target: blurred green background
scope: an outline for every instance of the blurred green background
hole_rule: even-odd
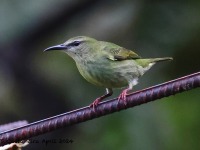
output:
[[[21,120],[26,120],[32,122],[78,108],[89,104],[97,97],[104,93],[104,89],[92,85],[83,79],[80,75],[72,59],[68,56],[60,52],[53,52],[43,53],[44,49],[50,46],[62,43],[69,38],[80,35],[86,35],[101,40],[109,41],[130,49],[136,49],[135,51],[143,57],[159,57],[170,56],[174,57],[174,61],[160,63],[153,68],[140,79],[140,84],[133,89],[137,90],[183,76],[200,70],[200,4],[199,0],[186,2],[182,1],[130,0],[121,1],[117,0],[24,0],[14,1],[0,0],[0,124]],[[99,150],[103,149],[120,150],[132,149],[149,150],[186,150],[190,149],[195,150],[200,150],[200,100],[200,88],[187,92],[166,98],[160,101],[153,102],[131,109],[62,129],[43,135],[36,137],[36,139],[73,139],[74,143],[70,144],[50,144],[46,146],[43,144],[31,144],[25,149],[29,150],[36,149],[94,149]],[[117,89],[113,97],[117,97],[122,89]]]

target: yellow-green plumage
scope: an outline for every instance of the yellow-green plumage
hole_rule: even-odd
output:
[[[147,71],[157,62],[169,60],[173,60],[171,57],[159,58],[152,58],[144,59],[142,58],[134,52],[126,49],[115,44],[107,42],[94,40],[96,39],[83,36],[79,36],[68,40],[63,44],[51,47],[45,50],[62,50],[65,52],[75,60],[78,69],[82,76],[89,82],[95,85],[107,88],[107,94],[99,98],[105,98],[108,93],[112,92],[111,88],[118,88],[128,86],[129,88],[124,91],[125,93],[121,93],[126,95],[126,93],[128,90],[132,89],[133,86],[137,84],[138,78],[140,77]]]

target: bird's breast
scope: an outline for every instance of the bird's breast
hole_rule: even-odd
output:
[[[141,70],[140,66],[137,65],[134,61],[135,60],[116,61],[105,60],[103,61],[99,61],[95,60],[97,61],[85,61],[80,63],[76,63],[77,65],[77,67],[82,76],[89,82],[95,85],[110,88],[118,88],[122,87],[127,86],[129,82],[130,82],[134,79],[136,79],[143,74],[140,70]]]

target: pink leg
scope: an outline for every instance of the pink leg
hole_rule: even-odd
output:
[[[127,104],[126,100],[127,92],[131,90],[130,88],[126,88],[128,89],[124,89],[121,94],[120,94],[118,98],[118,103],[121,99],[123,101],[125,105]]]
[[[125,106],[127,103],[126,99],[127,97],[127,92],[131,90],[132,90],[133,86],[137,84],[138,83],[137,79],[138,81],[138,78],[137,78],[133,79],[133,80],[129,82],[129,87],[123,90],[121,94],[120,94],[118,98],[118,103],[121,99],[123,102]]]
[[[98,98],[91,104],[90,103],[90,107],[93,107],[94,111],[95,109],[101,101],[107,97],[111,96],[113,93],[113,92],[111,88],[106,88],[106,93],[102,96]]]
[[[90,107],[93,107],[94,110],[96,106],[97,108],[97,106],[100,102],[101,101],[103,100],[102,96],[98,98],[91,104],[90,103]]]

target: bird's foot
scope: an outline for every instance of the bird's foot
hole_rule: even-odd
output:
[[[98,98],[91,104],[90,105],[91,109],[92,107],[95,112],[95,108],[98,106],[99,102],[103,99],[100,97]]]
[[[126,89],[124,90],[123,90],[121,94],[120,94],[118,98],[118,103],[121,99],[123,101],[124,105],[127,105],[127,103],[126,99],[127,93],[129,90],[130,89]]]

